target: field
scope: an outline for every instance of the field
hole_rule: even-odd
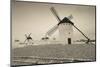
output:
[[[47,45],[36,45],[38,46],[34,45],[36,46],[32,45],[29,45],[22,47],[12,49],[12,65],[28,65],[33,64],[31,65],[42,64],[49,64],[58,63],[62,63],[77,62],[91,61],[95,61],[96,60],[95,57],[95,45],[93,44],[73,44],[69,45],[53,44],[49,44]]]

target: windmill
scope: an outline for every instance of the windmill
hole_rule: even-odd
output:
[[[59,32],[60,40],[62,43],[63,44],[72,44],[73,40],[72,42],[73,36],[73,27],[79,31],[87,40],[86,44],[87,43],[91,40],[78,28],[77,28],[71,20],[73,17],[74,16],[70,15],[67,17],[62,18],[64,19],[60,19],[60,17],[59,17],[57,12],[54,7],[51,7],[50,9],[51,11],[54,15],[58,21],[58,24],[57,24],[47,32],[46,33],[44,39],[49,39],[49,38],[58,28]]]
[[[30,43],[30,41],[33,41],[31,35],[30,37],[31,33],[28,35],[25,34],[26,39],[25,39],[24,43]]]

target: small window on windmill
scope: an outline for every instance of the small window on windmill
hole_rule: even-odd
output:
[[[71,25],[69,23],[66,24]]]
[[[64,24],[67,25],[67,23]]]
[[[66,25],[66,23],[63,24]]]

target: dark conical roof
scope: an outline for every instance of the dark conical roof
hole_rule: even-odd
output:
[[[64,23],[71,23],[72,25],[75,24],[66,17],[64,17],[64,19],[59,22],[58,25]]]

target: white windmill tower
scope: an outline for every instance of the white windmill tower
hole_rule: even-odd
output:
[[[65,17],[63,20],[58,23],[58,28],[59,32],[60,40],[63,44],[70,44],[74,41],[72,40],[73,38],[73,24],[70,20]]]
[[[90,40],[82,31],[77,28],[71,20],[73,17],[72,15],[71,15],[67,17],[65,17],[61,20],[58,15],[55,9],[53,8],[55,7],[51,7],[51,10],[53,14],[54,14],[58,21],[58,24],[56,25],[52,28],[46,33],[44,38],[41,39],[47,39],[48,40],[51,35],[58,29],[59,31],[59,35],[61,43],[65,45],[66,44],[72,44],[73,42],[73,27],[79,31],[87,40],[86,44],[87,43],[91,41]]]

